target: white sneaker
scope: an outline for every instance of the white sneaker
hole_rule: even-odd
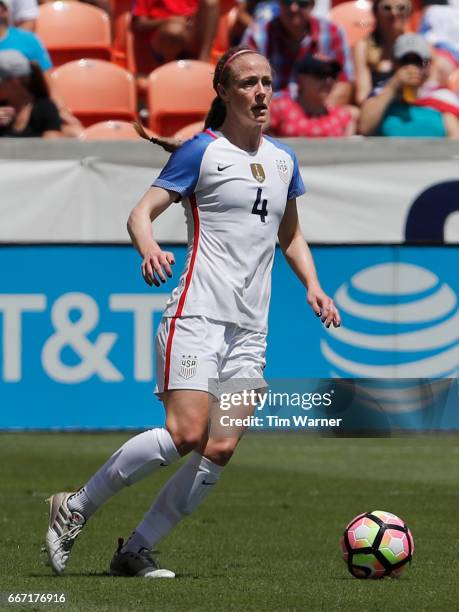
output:
[[[67,505],[68,498],[74,494],[73,492],[62,492],[51,496],[48,500],[50,507],[49,525],[46,537],[46,549],[48,556],[49,564],[58,576],[63,573],[67,564],[69,556],[75,540],[80,533],[86,521],[85,517],[81,513],[74,511],[70,511]]]

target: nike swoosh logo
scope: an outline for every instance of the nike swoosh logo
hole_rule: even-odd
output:
[[[217,165],[218,171],[223,171],[230,167],[234,165],[235,164],[229,164],[231,165],[222,166],[218,165],[218,167]]]
[[[203,481],[202,484],[204,485],[211,486],[215,484],[214,482],[208,483],[210,482]]]

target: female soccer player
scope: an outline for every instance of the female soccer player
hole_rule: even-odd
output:
[[[208,114],[205,131],[176,150],[152,186],[131,213],[128,223],[129,234],[142,259],[142,274],[147,284],[158,286],[172,276],[173,254],[162,250],[152,236],[151,224],[167,207],[180,200],[184,201],[189,231],[189,247],[184,271],[168,302],[156,337],[157,391],[165,406],[166,422],[164,427],[146,431],[128,440],[77,493],[56,493],[51,497],[47,549],[50,564],[57,574],[64,572],[73,543],[88,519],[104,502],[123,487],[135,483],[155,470],[164,469],[187,454],[191,455],[159,492],[151,507],[125,544],[121,540],[110,566],[112,575],[174,578],[173,572],[158,568],[151,556],[151,550],[183,517],[192,513],[211,491],[231,457],[242,434],[240,429],[224,433],[209,429],[209,411],[217,391],[208,389],[210,379],[236,392],[262,388],[272,264],[277,236],[286,258],[307,291],[308,302],[327,327],[340,325],[340,316],[333,302],[321,289],[310,251],[300,232],[295,198],[305,193],[295,154],[289,147],[262,135],[272,94],[272,77],[270,65],[264,56],[246,48],[235,48],[227,52],[215,67],[214,85],[217,95]],[[250,414],[255,406],[246,406],[246,415]]]

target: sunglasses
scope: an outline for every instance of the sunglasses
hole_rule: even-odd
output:
[[[408,54],[399,59],[399,64],[402,66],[410,65],[414,65],[420,68],[424,68],[430,65],[431,59],[424,59],[419,56],[415,54]]]
[[[380,4],[378,8],[379,11],[387,15],[393,13],[401,15],[408,15],[411,9],[411,7],[405,4],[392,5],[388,4]]]
[[[293,5],[293,4],[297,4],[300,8],[307,8],[313,4],[313,0],[281,0],[282,5],[289,7]]]

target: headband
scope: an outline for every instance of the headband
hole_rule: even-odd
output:
[[[220,77],[218,81],[218,83],[220,83],[223,73],[227,66],[237,57],[245,53],[256,53],[261,55],[258,51],[251,49],[243,49],[237,51],[231,55],[230,56],[223,65],[223,66],[220,72]]]

